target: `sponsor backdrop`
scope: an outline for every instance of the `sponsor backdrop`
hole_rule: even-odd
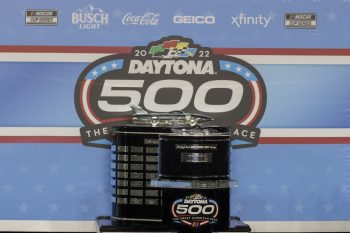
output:
[[[238,56],[252,64],[261,75],[265,83],[267,96],[265,113],[257,126],[262,131],[259,146],[232,150],[231,177],[238,180],[240,186],[231,192],[231,215],[238,215],[245,221],[350,221],[350,172],[349,161],[350,125],[349,104],[350,68],[349,55],[350,23],[348,16],[350,1],[345,0],[333,1],[301,1],[291,0],[271,1],[254,0],[248,1],[231,1],[227,0],[209,1],[190,0],[186,1],[151,0],[142,4],[138,1],[27,1],[13,0],[3,2],[5,9],[0,16],[2,24],[0,28],[0,81],[0,220],[94,220],[97,215],[111,215],[110,149],[84,146],[81,141],[79,130],[84,125],[78,115],[75,104],[75,88],[80,75],[91,62],[108,54],[130,52],[133,46],[145,46],[166,36],[177,35],[192,39],[195,44],[212,48],[215,54]]]

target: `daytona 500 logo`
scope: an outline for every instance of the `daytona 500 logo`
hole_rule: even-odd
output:
[[[255,127],[262,118],[266,105],[266,89],[262,78],[258,71],[250,64],[237,58],[226,56],[214,55],[210,48],[194,44],[191,39],[175,36],[170,36],[151,43],[147,46],[138,46],[133,48],[131,54],[118,54],[104,57],[93,62],[86,67],[80,75],[75,90],[75,104],[78,115],[85,126],[81,128],[82,141],[85,145],[109,148],[110,142],[110,126],[124,124],[130,120],[133,113],[130,105],[138,105],[151,112],[167,112],[181,110],[185,112],[202,114],[214,118],[213,124],[232,127],[233,138],[239,139],[250,142],[250,146],[256,145],[259,137],[260,130]]]

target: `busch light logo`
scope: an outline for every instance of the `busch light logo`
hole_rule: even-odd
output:
[[[91,63],[81,73],[75,89],[75,104],[77,112],[84,125],[80,130],[83,143],[88,146],[109,147],[111,143],[111,127],[117,125],[124,125],[130,121],[133,113],[131,105],[139,106],[147,111],[160,113],[164,112],[181,111],[209,116],[214,119],[213,124],[225,126],[231,126],[233,139],[240,143],[236,148],[257,145],[261,129],[256,128],[264,113],[266,105],[266,90],[263,79],[257,70],[248,63],[232,56],[215,55],[211,48],[195,44],[191,39],[178,36],[169,36],[150,43],[146,46],[137,46],[132,49],[131,54],[118,54],[106,56]]]
[[[79,8],[79,9],[72,13],[72,24],[75,24],[79,26],[79,29],[86,30],[94,30],[98,29],[103,25],[108,25],[109,21],[109,14],[99,8],[96,8],[90,4],[86,7],[82,9]]]
[[[122,23],[125,25],[140,25],[144,26],[148,25],[153,26],[158,25],[159,19],[160,14],[158,13],[146,12],[145,14],[141,15],[134,15],[130,12],[126,14],[125,14],[122,20]]]

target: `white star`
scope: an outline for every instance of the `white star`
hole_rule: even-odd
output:
[[[246,78],[250,77],[251,73],[247,71],[245,74],[244,74]]]
[[[65,184],[65,189],[67,193],[74,193],[75,189],[75,186],[70,183],[69,182],[66,186]]]
[[[319,191],[320,186],[318,184],[314,183],[313,184],[309,186],[310,192],[313,193],[318,193]]]
[[[146,12],[143,12],[144,14],[151,13],[151,11],[149,7],[147,10],[146,8]]]
[[[334,205],[329,202],[327,202],[324,206],[324,212],[333,212]]]
[[[101,68],[101,69],[103,72],[107,71],[107,66],[103,65]]]
[[[51,213],[56,212],[57,214],[59,207],[60,206],[55,203],[51,203],[48,207],[49,207],[49,212]]]
[[[334,169],[333,166],[329,165],[328,164],[325,168],[326,175],[327,174],[333,173]]]
[[[349,188],[350,186],[348,184],[344,184],[344,182],[340,187],[342,193],[348,193],[349,192]]]
[[[49,167],[50,173],[55,174],[57,174],[59,170],[59,168],[57,164],[54,164]]]
[[[330,21],[335,22],[336,21],[336,17],[337,15],[332,11],[326,15],[328,19],[327,18],[328,22],[332,22]]]
[[[239,66],[238,66],[235,68],[237,72],[241,72],[241,69],[243,69]]]
[[[321,37],[321,33],[317,32],[312,32],[314,33],[310,33],[310,34],[313,38],[314,39],[319,39]]]
[[[29,173],[29,169],[28,166],[24,165],[21,165],[20,168],[20,173],[24,174],[28,174]]]
[[[104,193],[106,188],[104,185],[99,184],[99,185],[96,186],[96,189],[97,193]]]
[[[241,16],[242,14],[242,17],[246,15],[242,9],[240,12],[235,15],[237,16]]]
[[[254,30],[253,32],[253,36],[256,38],[261,38],[262,34],[259,30]]]
[[[249,186],[249,193],[252,194],[257,194],[258,192],[259,186],[255,184],[253,184]]]
[[[18,206],[19,210],[19,212],[24,213],[28,213],[28,210],[29,206],[27,205],[23,202],[22,201],[21,205]]]
[[[295,205],[294,206],[295,212],[303,212],[304,206],[304,205],[299,202]]]
[[[26,14],[26,9],[22,10],[21,9],[20,14],[24,17]]]
[[[272,19],[270,20],[274,20],[276,16],[276,15],[272,10],[266,15]]]
[[[13,193],[13,190],[14,186],[10,184],[5,184],[7,185],[2,186],[4,191],[4,193]]]
[[[246,168],[242,166],[240,166],[236,169],[236,173],[239,174],[244,174],[246,170]]]
[[[90,211],[89,210],[90,206],[85,203],[81,205],[80,208],[82,213],[86,213]]]
[[[83,166],[81,166],[80,169],[81,173],[88,173],[90,171],[90,167],[89,167],[85,165]]]
[[[289,186],[285,184],[282,184],[280,187],[280,193],[283,194],[288,194],[289,192]]]
[[[243,207],[239,201],[237,204],[234,204],[234,211],[237,213],[242,212]]]
[[[270,166],[265,168],[265,173],[269,175],[270,175],[274,174],[273,170]]]
[[[270,204],[272,203],[267,203],[264,208],[265,208],[265,212],[273,212],[274,205]]]
[[[92,72],[93,76],[97,76],[98,72],[95,70],[93,71]]]
[[[305,169],[301,166],[299,165],[295,167],[295,174],[299,175],[303,174],[304,170]]]
[[[179,9],[173,14],[176,16],[182,16],[185,14]]]
[[[117,67],[117,63],[113,62],[111,65],[112,69],[116,69]]]
[[[39,183],[34,186],[35,192],[40,193],[38,192],[42,193],[44,189],[44,185],[43,185],[40,183]]]
[[[116,11],[112,12],[115,19],[116,18],[121,18],[123,14],[123,12],[121,12],[118,8]]]
[[[230,69],[231,65],[232,64],[226,63],[225,66],[226,69]]]
[[[349,39],[350,37],[350,33],[346,31],[344,31],[342,35],[343,38],[345,39]],[[350,0],[349,0],[349,1],[350,1]]]
[[[206,16],[214,16],[215,14],[209,10],[205,13],[203,14]]]

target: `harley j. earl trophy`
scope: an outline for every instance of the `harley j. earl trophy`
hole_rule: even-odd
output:
[[[237,217],[230,217],[230,189],[236,186],[230,178],[230,158],[232,135],[231,128],[211,125],[208,124],[212,118],[197,114],[193,114],[177,111],[166,113],[149,113],[136,106],[132,106],[134,113],[131,123],[120,126],[113,127],[112,158],[112,217],[97,217],[99,232],[134,232],[138,231],[157,232],[248,232],[251,228]]]

